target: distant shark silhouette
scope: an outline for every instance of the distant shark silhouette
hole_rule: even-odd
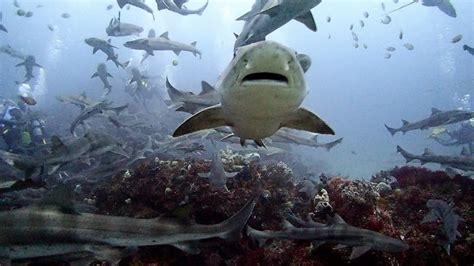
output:
[[[451,3],[450,0],[422,0],[422,5],[427,6],[437,6],[440,10],[446,14],[451,17],[455,17],[457,16],[456,11],[454,7]],[[415,3],[419,3],[419,0],[415,0],[412,2],[404,5],[387,13],[388,14],[389,14],[402,9]]]

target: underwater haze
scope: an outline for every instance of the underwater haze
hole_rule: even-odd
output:
[[[473,56],[462,49],[462,44],[473,44],[473,3],[469,1],[456,1],[457,18],[451,18],[435,8],[428,8],[420,5],[412,6],[393,14],[391,24],[379,23],[384,14],[380,6],[381,1],[369,1],[324,1],[315,8],[314,15],[318,28],[317,32],[311,32],[300,23],[291,22],[269,35],[267,39],[275,40],[311,57],[313,63],[306,75],[309,93],[303,104],[323,117],[330,123],[338,136],[343,137],[343,144],[329,153],[309,148],[297,148],[307,164],[324,162],[325,171],[355,177],[367,177],[381,169],[403,164],[403,159],[396,155],[395,145],[408,146],[418,152],[429,146],[440,152],[455,152],[450,148],[444,148],[427,139],[427,131],[411,132],[393,139],[384,128],[384,124],[399,125],[401,119],[418,120],[429,115],[432,107],[444,110],[460,108],[471,110],[473,103]],[[33,54],[43,67],[32,82],[33,95],[38,98],[38,108],[49,110],[48,123],[57,129],[70,124],[66,117],[55,117],[62,106],[53,99],[57,95],[77,94],[84,91],[93,96],[101,96],[100,81],[89,78],[99,62],[104,60],[103,56],[93,55],[83,39],[94,36],[107,39],[105,29],[112,17],[117,16],[118,6],[111,1],[85,1],[19,1],[23,10],[31,10],[35,13],[30,19],[16,15],[17,8],[7,1],[2,2],[3,23],[8,25],[8,34],[0,33],[0,43],[9,45],[26,54]],[[159,12],[154,20],[140,9],[122,10],[122,20],[142,26],[146,30],[141,34],[144,38],[149,29],[155,29],[158,35],[168,30],[170,38],[188,43],[195,41],[203,53],[201,61],[186,53],[177,57],[172,53],[160,51],[140,66],[141,52],[127,49],[122,44],[136,36],[114,38],[111,43],[116,46],[120,58],[129,60],[153,77],[168,76],[177,88],[199,88],[202,79],[213,85],[233,56],[234,32],[239,33],[243,22],[234,20],[251,7],[253,1],[211,1],[203,16],[177,16],[170,12]],[[3,97],[14,97],[20,88],[13,82],[22,79],[23,69],[13,67],[19,60],[2,55],[0,85]],[[114,77],[111,81],[113,88],[119,88],[127,75],[108,61],[107,66]],[[121,89],[115,89],[111,95],[114,100],[128,100]],[[359,40],[359,47],[355,48],[349,27],[352,23]],[[387,11],[403,4],[386,1]],[[396,48],[390,59],[385,59],[389,45]],[[450,39],[459,34],[464,36],[461,42],[453,44]],[[201,6],[204,2],[193,0],[189,8]],[[402,46],[409,41],[415,49],[410,51]],[[179,61],[178,67],[170,64],[176,57]],[[66,12],[72,15],[66,19],[59,15]],[[54,25],[55,31],[50,31],[46,25]],[[367,19],[363,17],[363,11],[371,14]],[[359,24],[359,20],[366,21],[363,29]],[[109,3],[115,6],[110,10],[105,9]],[[399,31],[403,32],[403,40],[398,39]],[[320,140],[332,140],[321,136]],[[164,95],[166,91],[162,88],[160,92]],[[36,8],[39,3],[45,7]]]
[[[384,265],[473,265],[474,141],[474,4],[472,0],[7,0],[0,0],[0,264],[25,263],[52,265],[59,263],[142,265],[150,264],[179,265]]]

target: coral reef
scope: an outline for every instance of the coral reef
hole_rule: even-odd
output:
[[[474,181],[458,176],[451,180],[444,172],[433,172],[423,168],[413,167],[397,168],[374,177],[370,182],[362,180],[350,180],[339,177],[324,177],[325,182],[318,185],[324,188],[312,199],[302,195],[298,177],[293,176],[293,171],[283,163],[273,163],[262,166],[255,161],[224,154],[224,163],[227,170],[240,169],[239,173],[227,181],[228,191],[212,187],[206,179],[198,177],[197,173],[205,172],[207,163],[202,160],[162,160],[157,158],[143,162],[134,169],[116,176],[110,181],[91,191],[85,192],[83,196],[102,213],[145,218],[166,216],[187,222],[210,224],[221,222],[236,212],[250,198],[257,193],[261,195],[248,224],[257,230],[281,230],[285,211],[290,210],[298,216],[305,218],[314,211],[319,202],[325,202],[349,224],[376,231],[395,238],[400,238],[410,245],[410,249],[402,253],[387,253],[372,251],[353,261],[349,261],[349,250],[335,248],[328,243],[312,250],[310,241],[270,241],[266,246],[260,247],[251,239],[245,236],[238,242],[228,242],[218,239],[205,241],[200,244],[201,254],[191,255],[169,246],[140,248],[136,254],[123,260],[121,264],[190,265],[339,265],[343,264],[366,265],[472,265],[474,261],[474,237]],[[461,236],[451,245],[451,256],[447,254],[439,244],[443,239],[436,224],[421,224],[422,219],[429,211],[425,204],[431,198],[448,201],[452,200],[457,207],[457,213],[465,219],[457,226]],[[239,161],[239,168],[233,165]]]

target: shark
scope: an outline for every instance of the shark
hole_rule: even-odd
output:
[[[105,60],[112,60],[118,68],[120,65],[120,67],[125,68],[128,64],[128,62],[122,63],[121,64],[118,60],[118,55],[114,53],[114,48],[118,48],[111,44],[111,38],[106,41],[98,38],[89,38],[85,39],[86,44],[87,44],[93,47],[93,54],[100,50],[106,54],[107,55],[107,59]]]
[[[425,130],[432,127],[437,127],[442,125],[446,125],[460,122],[468,120],[474,118],[474,112],[461,110],[456,110],[442,111],[436,108],[432,108],[432,112],[430,117],[411,123],[405,120],[402,120],[403,125],[399,128],[392,128],[386,125],[385,124],[386,129],[390,132],[392,136],[399,132],[403,132],[404,134],[409,131],[421,129],[421,130]]]
[[[327,242],[337,244],[339,249],[348,246],[353,247],[350,257],[351,260],[359,257],[370,250],[375,250],[389,252],[401,252],[406,250],[410,247],[399,239],[393,238],[374,231],[369,230],[352,226],[346,223],[337,213],[333,216],[327,215],[328,221],[327,225],[314,222],[298,222],[298,225],[304,227],[296,227],[286,219],[283,231],[259,231],[247,225],[247,235],[252,238],[262,242],[268,239],[301,240],[309,240],[313,241],[313,247],[317,247]]]
[[[83,158],[97,156],[117,149],[118,145],[112,138],[106,135],[95,132],[87,132],[84,136],[74,140],[70,143],[66,143],[57,136],[53,136],[51,139],[51,152],[47,155],[39,156],[35,156],[15,154],[4,151],[0,151],[0,158],[8,164],[17,168],[23,171],[26,178],[30,177],[40,169],[42,173],[53,174],[59,168],[69,163]]]
[[[98,102],[84,108],[77,118],[75,118],[71,124],[70,129],[71,134],[75,135],[75,130],[78,125],[84,123],[84,121],[98,114],[104,113],[104,112],[109,110],[114,111],[118,116],[124,109],[128,108],[128,104],[122,106],[116,107],[111,107],[112,102],[105,100],[104,101]]]
[[[306,138],[301,137],[296,134],[293,134],[292,132],[284,130],[280,130],[271,138],[275,142],[281,142],[292,143],[294,144],[307,146],[317,148],[323,148],[329,151],[334,147],[342,142],[343,138],[340,138],[334,141],[326,143],[322,143],[318,141],[318,135],[315,135],[308,139]]]
[[[203,80],[201,84],[202,89],[200,93],[197,95],[192,92],[186,92],[180,91],[173,86],[170,82],[168,78],[166,78],[166,85],[167,91],[172,103],[172,105],[177,106],[176,111],[180,111],[187,112],[193,114],[205,108],[218,104],[220,100],[219,94],[210,84]]]
[[[250,139],[260,146],[264,146],[262,139],[269,137],[283,127],[324,134],[334,134],[333,130],[320,118],[315,114],[300,106],[307,93],[303,70],[296,56],[296,52],[281,44],[271,41],[264,41],[245,46],[238,49],[236,55],[221,75],[216,85],[216,89],[220,95],[220,104],[203,109],[187,119],[174,131],[173,138],[201,130],[226,126],[231,127],[234,136],[240,137],[241,145],[245,145],[245,140]]]
[[[33,78],[34,78],[33,73],[33,67],[36,67],[43,68],[42,66],[37,63],[35,57],[31,55],[27,55],[24,61],[24,62],[17,64],[16,67],[23,66],[25,67],[26,72],[25,77],[25,81],[24,79],[23,83],[27,82]]]
[[[227,183],[227,179],[235,176],[239,173],[237,172],[230,173],[225,171],[219,151],[214,145],[215,150],[214,151],[210,168],[210,171],[207,173],[198,173],[198,176],[205,178],[208,178],[210,183],[211,184],[219,188],[226,189],[224,190],[228,191],[226,184]]]
[[[153,18],[154,21],[155,19],[154,14],[152,8],[145,4],[144,1],[138,0],[117,0],[117,4],[118,4],[120,8],[122,8],[126,5],[128,4],[132,6],[134,6],[143,10],[151,14]]]
[[[104,63],[100,63],[97,68],[97,71],[90,77],[92,78],[99,77],[103,84],[106,91],[104,94],[104,96],[108,95],[111,91],[112,86],[109,83],[107,78],[109,77],[113,78],[113,76],[109,73],[108,72],[105,64]]]
[[[242,32],[238,35],[234,46],[234,50],[238,48],[255,42],[264,41],[266,36],[287,23],[293,19],[302,23],[312,31],[316,31],[317,27],[314,19],[311,13],[311,9],[315,7],[321,3],[321,0],[256,0],[256,1],[251,10],[237,19],[245,21],[245,22]]]
[[[156,0],[156,3],[159,11],[160,10],[167,9],[171,11],[185,16],[188,15],[196,14],[198,15],[202,15],[208,5],[208,0],[206,2],[203,6],[195,10],[193,10],[189,9],[182,5],[187,2],[189,1],[187,0]]]
[[[443,166],[447,166],[465,171],[474,171],[474,157],[472,157],[469,150],[465,146],[463,149],[460,156],[456,156],[436,155],[429,149],[427,147],[422,155],[416,155],[408,152],[399,146],[397,146],[397,152],[401,153],[401,155],[405,158],[407,163],[412,161],[417,160],[421,161],[422,166],[427,163],[437,163]]]
[[[106,32],[108,36],[120,37],[121,36],[139,35],[144,30],[143,27],[135,25],[130,23],[126,23],[121,21],[121,15],[119,11],[118,19],[114,17],[110,21],[108,27],[106,28]]]
[[[250,200],[234,215],[220,223],[212,225],[190,224],[178,223],[164,218],[144,219],[103,215],[88,213],[79,213],[72,208],[69,199],[63,201],[8,211],[0,212],[0,259],[6,263],[49,258],[56,256],[63,256],[75,254],[80,254],[77,259],[91,259],[83,265],[87,265],[95,259],[105,260],[117,264],[121,258],[135,251],[137,247],[163,245],[172,245],[189,253],[200,253],[198,248],[191,244],[203,239],[218,238],[229,240],[236,240],[240,238],[241,231],[247,222],[255,205],[255,199]]]
[[[168,32],[166,32],[158,37],[152,38],[142,38],[131,41],[124,43],[125,47],[136,50],[142,50],[146,51],[150,55],[154,55],[154,51],[159,50],[168,50],[173,51],[178,56],[182,51],[186,51],[191,52],[194,56],[198,55],[201,56],[201,52],[196,47],[196,42],[192,42],[191,44],[186,44],[175,41],[169,39]]]

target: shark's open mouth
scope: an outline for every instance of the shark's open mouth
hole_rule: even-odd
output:
[[[286,85],[289,83],[289,82],[287,77],[283,75],[275,73],[264,72],[260,72],[258,73],[254,73],[247,75],[242,79],[242,83],[246,83],[251,82],[249,83],[264,82],[264,83],[271,82],[282,83]]]

